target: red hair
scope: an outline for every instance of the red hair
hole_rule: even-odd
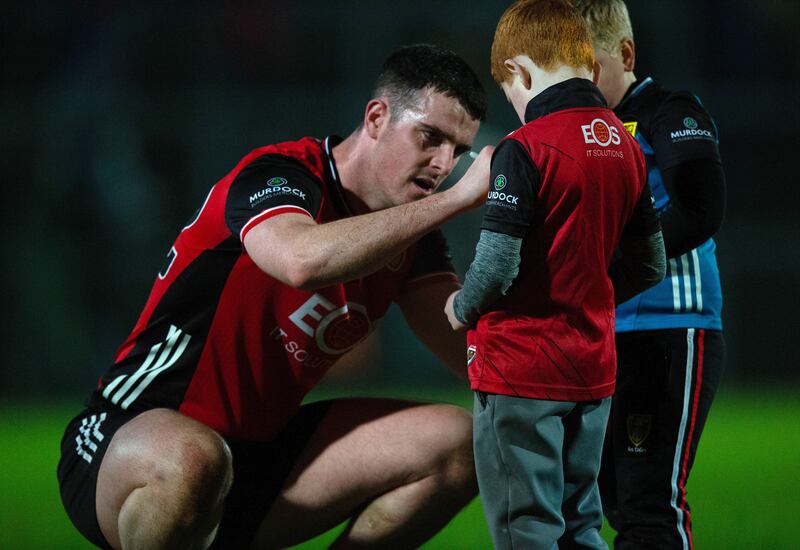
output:
[[[509,7],[502,15],[496,29],[491,52],[491,73],[498,85],[508,80],[511,74],[504,65],[505,61],[519,55],[526,55],[538,66],[547,71],[553,71],[562,65],[593,70],[594,54],[585,21],[567,0],[520,0]]]

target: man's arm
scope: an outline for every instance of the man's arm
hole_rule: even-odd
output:
[[[420,341],[424,344],[451,370],[464,380],[467,376],[466,361],[466,340],[464,332],[456,332],[451,329],[447,318],[442,311],[447,298],[459,289],[460,285],[454,281],[444,281],[427,285],[407,291],[396,300],[409,326]]]
[[[493,148],[485,147],[459,182],[449,189],[417,201],[376,212],[317,225],[310,217],[303,214],[287,213],[267,219],[250,230],[244,237],[244,245],[248,254],[263,271],[289,285],[306,290],[316,289],[337,282],[356,279],[373,272],[425,234],[461,212],[482,204],[486,196],[488,167]]]

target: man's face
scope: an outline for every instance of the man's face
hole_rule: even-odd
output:
[[[612,56],[609,52],[602,48],[596,46],[595,51],[595,59],[601,68],[599,80],[597,84],[598,87],[605,97],[609,107],[613,109],[620,103],[627,89],[627,84],[625,80],[625,67],[622,55],[618,53],[616,56]]]
[[[373,155],[373,174],[376,180],[376,186],[370,194],[370,208],[377,209],[404,204],[431,195],[449,175],[460,155],[470,149],[480,123],[471,117],[457,100],[429,89],[419,91],[417,103],[404,111],[395,114],[379,128]]]

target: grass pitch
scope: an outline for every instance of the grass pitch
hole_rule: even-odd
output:
[[[727,390],[723,388],[712,408],[688,485],[696,547],[706,549],[737,549],[768,548],[773,550],[798,548],[799,537],[795,525],[800,512],[800,397],[796,392]],[[20,401],[0,404],[0,524],[0,549],[82,549],[91,547],[72,527],[61,506],[55,474],[59,443],[64,426],[80,407],[80,399],[70,402]],[[423,549],[483,549],[492,547],[477,498]],[[448,401],[470,407],[471,395],[397,388],[377,392],[381,395]],[[307,549],[325,548],[335,538],[338,529],[294,548]],[[318,398],[331,397],[331,389],[314,394]],[[613,532],[605,528],[605,540],[612,540]]]

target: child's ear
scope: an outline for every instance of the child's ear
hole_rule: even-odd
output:
[[[620,54],[621,54],[625,72],[630,72],[634,70],[635,62],[635,46],[633,40],[629,38],[621,40],[620,49]]]
[[[596,60],[593,64],[592,79],[593,84],[597,85],[599,81],[602,69],[602,67]]]
[[[514,77],[518,78],[525,89],[530,91],[532,84],[532,79],[531,74],[527,67],[519,63],[513,58],[504,61],[504,66]]]

